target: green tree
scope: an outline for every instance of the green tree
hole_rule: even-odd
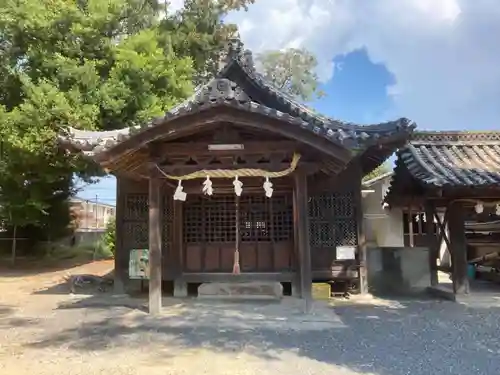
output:
[[[364,176],[363,181],[368,181],[383,175],[392,171],[392,169],[391,165],[389,161],[387,161],[382,164],[366,175]]]
[[[116,244],[116,220],[113,218],[108,222],[106,226],[106,230],[104,235],[103,242],[108,252],[114,255],[115,254]]]
[[[88,180],[89,164],[77,157],[66,154],[57,147],[57,135],[68,126],[86,129],[112,129],[139,123],[163,113],[175,103],[189,95],[192,90],[193,66],[189,56],[178,56],[171,47],[163,43],[165,36],[160,34],[157,3],[143,0],[32,0],[20,1],[4,0],[0,14],[0,134],[2,141],[2,157],[0,161],[0,221],[6,222],[9,228],[36,226],[40,228],[55,228],[57,219],[61,228],[69,223],[69,211],[66,218],[50,214],[55,210],[59,211],[74,192],[72,177],[76,171]]]
[[[154,0],[11,0],[3,0],[0,16],[0,134],[2,141],[0,168],[0,222],[6,222],[7,227],[30,231],[33,236],[46,239],[63,232],[70,220],[66,199],[75,193],[72,176],[76,172],[88,182],[96,170],[79,157],[66,154],[57,147],[57,135],[68,126],[84,129],[97,129],[108,130],[141,123],[150,118],[161,114],[190,94],[194,84],[202,83],[216,71],[221,50],[237,31],[236,26],[224,23],[223,18],[228,12],[251,5],[255,0],[187,0],[180,11],[161,16],[164,7]]]
[[[282,51],[269,51],[259,54],[256,59],[258,64],[259,70],[261,70],[265,78],[274,83],[279,89],[300,100],[309,101],[314,95],[321,98],[325,94],[318,89],[318,77],[315,71],[318,63],[314,55],[304,49],[299,49],[292,48]]]
[[[236,25],[224,22],[224,18],[230,11],[245,10],[256,0],[185,0],[183,8],[163,19],[160,27],[165,45],[171,45],[178,56],[188,56],[192,58],[196,74],[194,80],[196,85],[204,83],[216,73],[218,69],[221,51],[225,48],[227,42],[238,34]]]

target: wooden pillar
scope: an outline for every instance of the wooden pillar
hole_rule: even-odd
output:
[[[298,222],[297,192],[294,185],[292,197],[293,203],[293,213],[294,223],[293,227],[294,245],[294,261],[295,275],[292,281],[292,296],[302,298],[301,279],[301,260],[299,250],[299,245]]]
[[[129,257],[124,248],[123,237],[124,231],[123,227],[124,211],[124,205],[125,203],[122,185],[124,181],[120,176],[116,176],[117,183],[116,184],[116,211],[115,222],[116,226],[114,264],[114,294],[125,294],[125,284],[127,276],[128,261]]]
[[[149,314],[159,314],[161,310],[162,304],[161,300],[162,294],[162,257],[161,222],[161,181],[153,169],[149,177],[149,259],[150,267],[149,290]]]
[[[360,294],[367,294],[369,288],[367,270],[367,249],[364,219],[364,212],[362,202],[362,174],[360,169],[359,179],[354,192],[354,200],[357,223],[356,227],[357,229],[357,233],[359,272],[359,290]]]
[[[467,248],[465,232],[465,226],[464,209],[460,203],[454,203],[448,208],[449,212],[448,217],[448,224],[451,248],[452,270],[453,289],[455,294],[469,294],[469,284],[467,276],[467,268],[468,264],[467,257]]]
[[[438,285],[437,260],[439,252],[439,244],[437,235],[435,231],[434,221],[434,217],[435,209],[432,203],[428,202],[425,207],[426,228],[426,240],[428,248],[430,279],[430,283],[432,287]]]
[[[181,201],[173,200],[173,218],[172,249],[174,255],[172,257],[174,265],[173,266],[172,271],[175,278],[182,276],[183,268],[183,207]]]
[[[297,236],[295,240],[297,244],[300,275],[301,296],[306,302],[306,312],[310,311],[312,296],[312,276],[309,231],[308,204],[307,175],[302,171],[298,170],[294,176],[294,224],[296,228],[296,232]]]
[[[409,247],[414,247],[414,240],[413,221],[413,211],[412,206],[409,206],[408,211],[408,216],[409,234]]]

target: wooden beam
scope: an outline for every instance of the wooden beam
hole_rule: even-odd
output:
[[[123,244],[124,228],[123,222],[124,218],[124,205],[125,203],[123,191],[123,177],[117,176],[116,183],[116,217],[115,221],[116,225],[116,232],[114,264],[114,294],[124,294],[125,290],[125,286],[124,285],[127,277],[128,261],[128,254],[126,254]]]
[[[434,210],[434,217],[436,220],[439,230],[438,242],[440,247],[440,245],[442,240],[444,240],[447,246],[449,252],[450,251],[451,253],[451,248],[452,246],[446,230],[448,222],[449,216],[449,210],[446,210],[445,214],[443,218],[443,221],[441,221],[438,214]]]
[[[301,288],[301,295],[306,303],[306,312],[309,312],[311,307],[312,293],[312,278],[311,259],[309,235],[308,201],[307,180],[307,175],[300,170],[297,170],[294,175],[295,184],[294,199],[294,205],[296,208],[294,211],[294,222],[297,228],[297,237],[295,240],[297,243],[299,255],[299,260]]]
[[[227,150],[209,150],[209,144],[205,142],[184,142],[186,143],[177,142],[165,143],[160,146],[161,155],[166,157],[175,156],[205,155],[209,156],[232,155],[261,154],[270,151],[275,152],[292,153],[297,150],[298,143],[293,141],[276,141],[272,142],[266,141],[259,142],[253,141],[240,141],[239,143],[243,145],[243,149]]]
[[[161,224],[161,181],[156,172],[156,168],[151,168],[149,183],[149,256],[150,268],[149,291],[149,313],[155,315],[161,313],[162,301],[162,255]]]
[[[184,165],[180,164],[172,165],[161,166],[160,169],[165,173],[171,175],[183,175],[188,174],[202,170],[214,170],[221,169],[234,170],[246,168],[255,169],[262,169],[266,171],[273,172],[285,170],[290,167],[290,163],[247,163],[245,164],[208,164]],[[301,162],[301,165],[308,165],[308,162]],[[310,166],[314,168],[314,164]]]
[[[222,122],[226,122],[252,129],[268,132],[294,140],[304,145],[337,159],[345,164],[352,160],[353,152],[347,147],[333,142],[302,127],[298,124],[294,124],[275,118],[271,118],[265,114],[249,112],[236,108],[221,106],[190,114],[173,119],[149,128],[99,154],[94,156],[95,161],[105,167],[124,155],[135,152],[152,142],[166,139],[175,140],[201,131],[205,131],[216,126]]]
[[[454,203],[449,209],[449,222],[448,226],[450,233],[451,246],[452,270],[453,289],[455,294],[469,294],[469,284],[467,276],[467,269],[468,265],[467,258],[467,246],[466,242],[463,207],[458,203]]]
[[[174,254],[175,264],[175,268],[172,269],[174,276],[178,277],[182,275],[184,265],[183,258],[183,207],[181,201],[174,200],[173,205],[173,233],[172,250]],[[167,197],[167,199],[172,199],[171,197]]]
[[[437,235],[434,229],[434,215],[435,209],[432,203],[429,201],[426,205],[425,213],[426,221],[426,237],[429,254],[429,261],[430,281],[432,287],[438,284],[437,261],[439,254],[439,244],[437,239]]]
[[[409,247],[413,248],[414,246],[414,239],[413,220],[413,211],[412,207],[409,207],[408,211],[408,215],[409,235]]]
[[[359,166],[359,172],[355,186],[354,196],[355,210],[356,210],[357,228],[358,257],[359,265],[359,288],[360,294],[367,294],[369,288],[367,270],[367,251],[366,236],[364,222],[365,222],[363,213],[362,198],[362,173],[361,166]]]

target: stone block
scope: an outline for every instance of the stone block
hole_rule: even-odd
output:
[[[312,286],[312,298],[315,300],[327,300],[331,298],[331,288],[330,284],[326,283],[314,283]]]
[[[187,283],[183,281],[177,280],[175,280],[174,283],[174,289],[173,293],[174,297],[187,297],[188,295],[188,290]]]
[[[198,289],[198,298],[241,299],[280,299],[283,295],[283,288],[280,282],[216,282],[201,284]]]

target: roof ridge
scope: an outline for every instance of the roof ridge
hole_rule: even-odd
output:
[[[347,131],[367,131],[371,130],[380,131],[382,127],[386,126],[390,128],[394,126],[407,128],[411,131],[416,128],[416,124],[407,118],[400,118],[397,120],[389,120],[384,122],[364,125],[354,123],[340,120],[320,114],[315,110],[308,106],[300,102],[295,98],[279,89],[274,83],[268,80],[260,73],[256,70],[252,52],[247,49],[242,49],[242,42],[238,53],[232,53],[231,58],[217,76],[222,77],[232,63],[238,64],[243,71],[256,83],[262,88],[268,91],[284,104],[287,101],[291,111],[290,115],[301,118],[305,121],[314,125],[325,126],[329,128],[334,127]]]
[[[410,143],[412,144],[431,143],[444,143],[467,142],[500,142],[500,131],[465,131],[449,130],[447,131],[418,131],[413,133]]]

